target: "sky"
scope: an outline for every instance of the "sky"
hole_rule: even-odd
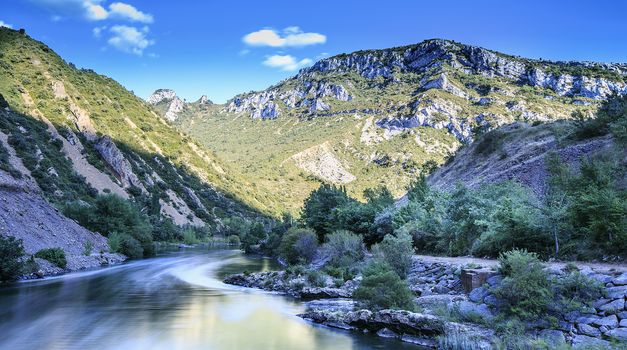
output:
[[[197,100],[202,94],[221,104],[239,93],[263,89],[297,73],[298,69],[308,66],[325,57],[365,49],[386,48],[417,43],[429,38],[444,38],[525,57],[558,60],[584,60],[608,62],[627,62],[627,1],[545,1],[454,1],[421,1],[399,0],[375,1],[279,1],[93,0],[1,0],[0,25],[26,29],[30,36],[47,44],[67,61],[111,77],[145,99],[157,88],[170,88],[189,101]]]

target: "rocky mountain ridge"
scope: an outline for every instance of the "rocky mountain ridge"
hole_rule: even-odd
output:
[[[166,120],[170,122],[175,122],[180,118],[180,114],[187,108],[191,108],[191,109],[205,106],[212,105],[212,101],[208,99],[206,95],[203,95],[195,102],[190,103],[185,100],[178,97],[175,91],[170,89],[156,89],[146,100],[146,102],[154,107],[161,112]]]
[[[326,58],[265,90],[237,95],[223,106],[214,105],[212,109],[186,114],[176,122],[177,127],[191,134],[249,177],[272,193],[281,193],[295,211],[309,191],[316,186],[315,180],[344,185],[353,196],[360,197],[364,189],[384,185],[391,189],[396,196],[402,196],[408,183],[432,164],[440,165],[461,146],[472,142],[480,135],[500,126],[517,122],[536,124],[571,118],[573,112],[592,116],[600,104],[611,94],[627,94],[627,63],[560,62],[526,59],[452,41],[436,39],[413,45],[389,49],[360,51]]]

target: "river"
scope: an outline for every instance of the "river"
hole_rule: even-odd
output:
[[[261,291],[226,285],[221,282],[223,277],[233,273],[271,270],[276,267],[272,260],[248,257],[235,250],[217,250],[206,248],[160,254],[155,258],[135,261],[99,270],[80,272],[33,281],[25,281],[0,288],[0,349],[220,349],[420,349],[393,339],[385,339],[313,325],[295,316],[305,309],[304,304],[291,298]]]

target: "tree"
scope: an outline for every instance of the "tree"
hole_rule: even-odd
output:
[[[315,256],[318,246],[317,237],[314,231],[310,229],[298,228],[291,228],[282,238],[279,248],[279,256],[285,260],[289,264],[309,263]]]
[[[318,189],[314,190],[304,202],[304,206],[301,213],[301,217],[307,226],[313,229],[317,233],[319,242],[324,242],[326,235],[330,233],[338,227],[337,223],[336,212],[338,208],[350,202],[354,201],[347,196],[345,188],[323,183]]]
[[[11,236],[4,237],[0,235],[0,282],[14,281],[21,273],[22,265],[19,259],[24,255],[24,251],[22,243],[22,240],[16,238]]]
[[[413,294],[406,283],[400,278],[388,264],[380,261],[373,261],[364,269],[362,282],[353,295],[355,299],[364,304],[368,308],[377,310],[382,309],[391,309],[414,310]]]
[[[412,243],[412,237],[406,233],[400,232],[395,235],[390,234],[385,236],[382,242],[375,245],[372,250],[378,258],[382,259],[393,268],[393,269],[401,279],[405,279],[410,270],[412,263],[412,258],[414,251]]]

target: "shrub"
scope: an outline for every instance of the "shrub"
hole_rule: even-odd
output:
[[[414,252],[412,242],[412,237],[406,233],[399,232],[395,235],[386,235],[382,242],[373,247],[373,252],[391,266],[394,270],[402,279],[406,278],[412,264],[412,256]]]
[[[66,259],[65,252],[60,248],[46,248],[39,251],[35,253],[35,257],[39,258],[44,259],[63,269],[65,269],[67,265],[67,261]]]
[[[316,270],[311,270],[307,272],[307,279],[311,285],[315,286],[316,287],[324,287],[326,284],[326,279],[324,275],[320,272]]]
[[[11,236],[6,237],[0,236],[0,282],[14,281],[20,274],[22,265],[19,259],[24,255],[24,251],[21,240]]]
[[[83,248],[83,254],[86,256],[90,256],[92,253],[94,245],[93,242],[89,241],[88,241],[84,243]]]
[[[282,238],[279,248],[279,256],[285,260],[288,264],[309,263],[315,255],[318,247],[317,238],[315,232],[309,229],[297,228],[290,228]]]
[[[400,278],[388,264],[380,261],[373,261],[364,269],[362,282],[358,288],[354,293],[353,297],[370,309],[393,309],[414,310],[415,306],[413,300],[413,295],[406,283]]]
[[[113,233],[110,233],[107,239],[109,247],[111,252],[117,252],[117,253],[121,252],[121,243],[122,239],[121,234],[120,234],[116,232],[111,232]]]
[[[235,235],[231,235],[227,237],[227,241],[229,245],[235,245],[239,246],[240,242],[240,240],[239,236]]]
[[[184,230],[183,235],[183,242],[188,245],[193,245],[199,243],[199,241],[193,229],[188,228]]]
[[[362,237],[355,234],[349,231],[341,230],[335,232],[327,237],[327,241],[324,245],[324,250],[328,257],[331,266],[340,267],[348,267],[363,259],[365,255],[365,248]]]
[[[123,233],[131,238],[140,245],[143,256],[150,256],[154,254],[154,249],[152,239],[152,227],[146,216],[142,214],[138,208],[130,202],[116,195],[110,194],[98,196],[94,204],[90,206],[78,202],[70,203],[64,207],[64,213],[69,217],[79,222],[82,226],[95,232],[99,232],[106,236],[114,232]],[[127,242],[127,247],[136,244]],[[137,250],[133,249],[134,254]]]
[[[120,252],[125,255],[132,259],[136,259],[144,257],[144,250],[140,242],[131,236],[123,233],[124,234],[120,234]]]
[[[505,276],[501,284],[494,289],[494,294],[505,302],[504,311],[509,314],[524,319],[531,319],[546,316],[554,299],[554,294],[548,274],[536,253],[530,253],[525,250],[515,250],[501,254],[499,258],[500,264],[500,272]]]
[[[581,309],[584,305],[589,306],[593,301],[603,297],[604,286],[598,281],[575,270],[576,271],[570,271],[566,276],[561,276],[555,280],[555,284],[557,295],[561,297],[562,311],[575,310]]]

